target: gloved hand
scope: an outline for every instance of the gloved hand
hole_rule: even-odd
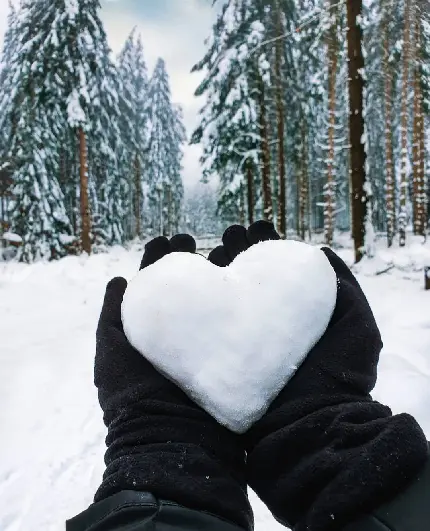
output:
[[[218,424],[214,419],[193,402],[175,385],[164,377],[141,355],[129,343],[124,333],[121,318],[121,305],[128,282],[122,278],[115,278],[108,283],[98,327],[95,366],[95,383],[108,432],[106,440],[107,448],[105,456],[106,469],[102,483],[95,496],[95,501],[99,501],[122,490],[148,491],[158,498],[175,502],[188,508],[205,511],[235,523],[245,529],[252,529],[252,513],[247,497],[245,475],[245,454],[239,437]],[[178,235],[169,240],[163,237],[157,238],[146,245],[141,268],[149,266],[170,252],[196,252],[196,243],[189,235]]]
[[[427,443],[421,428],[411,416],[406,414],[392,416],[390,409],[372,400],[370,394],[376,382],[378,361],[382,345],[380,334],[367,300],[357,281],[345,263],[329,248],[322,249],[337,274],[338,282],[337,304],[327,331],[310,353],[297,372],[273,403],[264,417],[244,435],[244,444],[248,453],[248,482],[270,509],[278,520],[298,531],[317,531],[340,530],[347,523],[372,510],[398,493],[417,474],[427,459]],[[208,257],[211,262],[222,267],[227,266],[238,254],[259,241],[280,238],[271,223],[257,222],[247,230],[240,226],[229,227],[223,237],[223,245],[215,249]]]

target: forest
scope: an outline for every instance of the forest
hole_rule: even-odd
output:
[[[40,258],[55,259],[70,253],[98,251],[109,246],[154,233],[168,234],[177,231],[181,215],[183,188],[181,172],[182,146],[186,140],[181,107],[171,100],[169,76],[163,58],[159,59],[151,76],[147,72],[140,35],[133,30],[117,60],[112,59],[100,15],[100,2],[92,0],[23,0],[16,10],[11,4],[8,28],[4,41],[0,79],[0,172],[1,192],[0,222],[18,248],[18,258],[27,263]]]
[[[407,232],[425,236],[428,225],[428,141],[430,97],[430,4],[424,0],[323,0],[275,0],[269,1],[231,0],[224,5],[207,45],[207,53],[195,69],[206,74],[196,94],[205,94],[207,102],[202,111],[201,126],[193,133],[192,142],[204,144],[202,161],[205,179],[220,178],[218,202],[220,212],[232,222],[238,220],[250,222],[257,218],[273,220],[282,236],[291,232],[305,239],[322,230],[326,244],[332,245],[335,230],[351,231],[355,246],[356,262],[371,246],[377,232],[386,235],[388,245],[405,245]]]
[[[180,106],[172,102],[168,74],[162,58],[148,77],[141,38],[134,30],[119,56],[113,60],[101,20],[99,0],[21,0],[20,8],[11,8],[1,61],[0,92],[0,231],[8,234],[20,260],[55,259],[70,253],[91,252],[138,238],[187,230],[198,236],[212,233],[219,237],[224,227],[232,223],[250,223],[258,218],[273,221],[282,236],[311,240],[314,234],[322,234],[326,244],[333,245],[338,231],[352,233],[356,261],[371,253],[375,238],[385,238],[387,246],[405,246],[410,233],[426,238],[429,214],[430,88],[430,4],[425,0],[214,0],[217,18],[202,50],[202,59],[191,69],[203,77],[195,95],[203,98],[198,127],[187,136]],[[196,189],[184,191],[181,157],[186,142],[201,146],[201,183]]]

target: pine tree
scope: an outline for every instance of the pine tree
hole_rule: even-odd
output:
[[[331,0],[330,7],[331,22],[330,27],[327,33],[328,47],[328,75],[329,79],[328,88],[328,103],[329,107],[328,114],[329,119],[328,130],[327,182],[325,188],[325,241],[327,245],[331,246],[333,242],[333,236],[335,220],[336,198],[335,152],[336,117],[337,81],[339,48],[338,35],[339,15],[332,9],[335,5],[335,0]]]
[[[9,150],[12,126],[10,113],[11,109],[9,105],[10,101],[9,96],[13,87],[10,72],[11,62],[14,56],[18,42],[17,28],[18,22],[16,15],[16,11],[13,4],[9,1],[9,9],[7,30],[4,36],[4,41],[0,64],[1,64],[0,73],[0,234],[9,229],[8,214],[10,197],[12,185],[12,170]]]
[[[426,158],[425,139],[425,114],[424,93],[426,90],[426,86],[428,71],[426,67],[430,58],[427,54],[426,45],[428,41],[428,36],[426,33],[426,25],[428,22],[430,11],[429,7],[424,3],[419,2],[414,8],[415,14],[414,27],[414,42],[412,55],[413,59],[412,63],[414,72],[413,87],[414,98],[413,109],[413,144],[412,148],[413,168],[413,223],[414,233],[420,235],[424,236],[427,222],[426,208],[425,163]]]
[[[285,54],[284,34],[286,29],[285,14],[285,3],[280,0],[276,0],[272,12],[275,40],[274,46],[275,50],[274,57],[274,72],[276,99],[277,143],[278,159],[277,172],[279,181],[278,202],[278,229],[281,237],[286,237],[286,220],[286,171],[285,148],[285,120],[286,109],[284,103],[284,94],[285,88],[284,71],[286,59]]]
[[[45,59],[46,73],[41,77],[42,91],[51,105],[53,125],[58,133],[59,144],[67,145],[77,154],[79,177],[74,183],[79,184],[80,214],[81,248],[90,253],[93,239],[97,242],[97,235],[106,244],[120,243],[123,239],[122,184],[116,152],[121,152],[119,122],[119,95],[120,87],[116,70],[111,60],[105,32],[99,16],[100,4],[98,0],[55,0],[47,6],[45,2],[38,0],[34,5],[34,15],[45,32],[43,45],[39,51],[39,56]],[[95,192],[97,198],[92,196],[91,191]]]
[[[249,0],[233,0],[224,5],[214,27],[206,55],[192,70],[206,73],[196,92],[197,96],[205,95],[207,102],[201,111],[201,124],[192,135],[191,142],[203,144],[203,155],[201,160],[204,170],[204,179],[208,180],[213,176],[218,176],[220,181],[219,194],[219,209],[231,217],[235,211],[239,214],[239,203],[244,192],[248,222],[258,216],[273,216],[270,174],[270,154],[268,150],[269,141],[267,126],[265,85],[268,81],[269,62],[258,52],[265,35],[265,29],[259,18],[259,12],[255,3]],[[265,204],[260,206],[260,196],[265,197]]]
[[[393,146],[393,110],[394,72],[392,56],[393,40],[393,1],[385,2],[381,0],[382,4],[381,10],[382,14],[381,21],[383,41],[383,56],[382,63],[384,79],[384,110],[385,132],[385,139],[386,207],[387,235],[388,248],[392,246],[395,230],[396,217],[395,200],[395,185],[396,185]]]
[[[425,138],[427,124],[428,70],[426,26],[429,9],[425,0],[419,0],[411,6],[419,11],[420,46],[413,48],[418,21],[411,16],[410,31],[410,61],[404,60],[408,55],[408,44],[401,36],[407,26],[404,19],[406,2],[383,0],[352,1],[300,0],[291,3],[286,0],[230,0],[224,3],[210,38],[206,55],[195,69],[204,73],[204,79],[197,91],[197,95],[206,95],[207,101],[201,112],[201,123],[192,138],[193,142],[201,142],[204,150],[202,160],[205,178],[219,177],[219,212],[238,221],[246,212],[274,220],[282,233],[284,211],[289,229],[295,228],[303,239],[307,230],[325,229],[327,241],[332,242],[335,228],[343,230],[352,227],[357,262],[366,250],[370,252],[376,228],[381,231],[387,229],[388,245],[392,244],[396,228],[396,198],[400,198],[400,217],[406,219],[408,190],[413,200],[414,214],[422,234],[428,193],[423,192],[429,174],[423,154],[428,148]],[[408,139],[413,136],[414,186],[409,187],[404,177],[409,165]],[[404,64],[403,77],[413,63],[413,76],[408,75],[407,95],[415,94],[413,110],[405,91],[406,86],[396,66],[401,60]],[[401,168],[402,182],[399,194],[396,171]],[[337,47],[328,48],[330,30]],[[282,202],[288,197],[288,208]]]
[[[169,80],[164,61],[159,58],[148,86],[149,151],[148,156],[148,169],[149,203],[151,211],[151,227],[153,232],[168,235],[178,226],[180,215],[180,206],[183,195],[183,188],[181,174],[182,145],[185,141],[185,131],[182,121],[182,114],[181,109],[172,105]]]
[[[429,227],[430,215],[429,207],[430,205],[430,166],[428,162],[430,159],[430,146],[428,140],[428,133],[430,126],[430,10],[428,4],[421,2],[422,22],[422,39],[423,43],[422,50],[421,79],[422,102],[424,118],[421,123],[422,128],[420,131],[420,147],[421,155],[420,163],[421,167],[420,172],[423,177],[423,184],[421,204],[423,210],[423,214],[425,229]]]
[[[129,212],[130,220],[128,230],[130,237],[141,237],[143,228],[143,201],[144,169],[146,165],[146,157],[148,146],[148,133],[146,99],[148,87],[148,79],[146,65],[143,54],[143,47],[140,35],[136,36],[135,28],[128,38],[118,58],[118,65],[124,96],[121,112],[121,134],[125,147],[122,167],[127,177],[130,192],[129,197]]]
[[[406,242],[407,214],[408,171],[408,166],[409,162],[408,155],[408,121],[409,115],[408,102],[408,98],[410,82],[410,72],[411,30],[411,0],[404,0],[404,28],[403,39],[404,47],[403,51],[402,96],[401,125],[401,172],[400,195],[399,228],[399,246],[405,246]]]
[[[323,89],[321,81],[321,77],[326,61],[326,55],[324,47],[324,39],[327,31],[326,17],[319,9],[320,0],[301,0],[298,7],[298,18],[300,22],[294,34],[294,44],[297,51],[294,55],[296,63],[294,69],[296,76],[295,88],[297,113],[298,148],[298,157],[299,163],[297,173],[298,199],[298,217],[297,228],[299,236],[304,240],[307,232],[310,238],[312,227],[312,218],[317,217],[312,215],[314,194],[315,183],[320,180],[321,166],[315,162],[319,157],[319,143],[317,139],[321,130],[319,120],[322,116],[324,111]],[[320,16],[315,16],[317,11]]]
[[[38,5],[28,2],[22,2],[18,16],[12,15],[13,26],[10,26],[10,36],[19,36],[19,41],[12,38],[7,43],[4,53],[6,68],[3,74],[4,89],[1,94],[2,124],[9,133],[6,158],[12,164],[13,198],[10,204],[11,230],[21,236],[22,242],[18,255],[19,259],[27,262],[40,258],[55,259],[67,253],[66,246],[70,243],[71,227],[64,206],[64,198],[57,179],[59,162],[56,147],[57,139],[56,135],[57,129],[51,124],[51,111],[46,100],[46,93],[41,82],[44,65],[40,59],[40,49],[44,44],[45,35],[39,18]]]

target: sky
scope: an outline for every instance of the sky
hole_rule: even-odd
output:
[[[188,136],[190,136],[198,121],[197,113],[204,101],[194,97],[194,92],[199,83],[200,75],[190,73],[192,66],[201,59],[205,51],[204,40],[209,36],[211,28],[216,16],[211,0],[102,0],[101,16],[106,29],[110,46],[115,56],[119,53],[127,37],[134,27],[141,33],[149,72],[150,74],[158,57],[164,58],[171,81],[172,97],[173,101],[182,105],[184,112],[184,118]],[[183,176],[186,187],[190,187],[201,179],[199,159],[201,153],[200,146],[188,146],[184,147]],[[2,44],[7,22],[8,4],[7,0],[0,0],[0,44]]]

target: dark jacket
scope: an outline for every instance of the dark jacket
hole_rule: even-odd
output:
[[[206,513],[188,509],[171,502],[157,499],[149,493],[130,491],[123,491],[91,506],[87,510],[67,522],[66,531],[243,531],[238,527],[228,522]],[[385,504],[372,514],[346,527],[343,531],[428,531],[430,527],[430,459],[424,469],[412,484],[391,502]]]

